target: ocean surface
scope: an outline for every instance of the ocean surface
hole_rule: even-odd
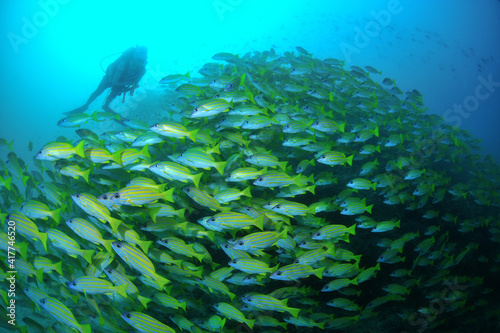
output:
[[[223,331],[252,331],[310,332],[341,329],[350,332],[496,332],[499,328],[498,282],[500,269],[500,148],[500,1],[410,1],[270,1],[257,0],[153,1],[5,0],[0,5],[1,52],[0,167],[0,214],[7,234],[10,220],[17,223],[16,246],[27,246],[27,254],[15,253],[32,266],[40,256],[62,263],[62,272],[20,273],[16,281],[17,326],[28,326],[28,332],[62,331],[60,318],[21,290],[36,287],[65,304],[82,325],[100,310],[108,323],[130,332],[134,331],[134,315],[145,314],[178,331],[183,327],[196,331],[222,330],[212,321],[227,319]],[[107,90],[87,108],[88,119],[78,126],[57,126],[66,113],[84,104],[100,82],[107,67],[129,47],[145,46],[148,51],[146,71],[133,95],[118,96],[109,106],[120,116],[100,114]],[[98,294],[88,297],[65,284],[89,273],[98,258],[72,257],[56,243],[53,229],[64,232],[84,250],[113,257],[106,265],[134,277],[139,293],[129,293],[129,303]],[[196,252],[167,248],[174,259],[183,262],[181,275],[152,259],[157,273],[145,273],[123,258],[117,249],[83,239],[64,222],[75,217],[94,220],[104,239],[134,244],[144,252],[167,251],[159,240],[170,236],[198,246]],[[261,253],[247,252],[268,266],[262,272],[249,272],[248,264],[242,268],[223,252],[222,245],[263,230],[278,241],[284,234],[295,241],[291,248],[271,242]],[[110,202],[110,214],[98,215],[84,209],[72,195],[88,192],[93,198],[122,191],[135,177],[149,177],[156,185],[149,201]],[[184,125],[186,133],[182,139],[159,133],[158,142],[136,147],[137,160],[126,166],[124,152],[132,144],[112,136],[131,127],[142,133],[155,124],[169,120]],[[311,242],[326,251],[318,261],[301,268],[301,277],[284,282],[271,275],[313,248],[300,247],[301,241]],[[252,207],[259,211],[242,230],[232,225],[221,231],[198,221],[204,217]],[[266,111],[265,127],[245,127],[246,114],[220,132],[222,116],[235,107],[251,104]],[[81,138],[88,144],[121,143],[108,162],[118,163],[115,169],[89,159],[77,145]],[[173,161],[190,168],[182,180],[155,173],[152,162]],[[164,291],[188,308],[159,307],[157,274],[172,281]],[[222,114],[197,118],[190,114],[198,104],[217,97]],[[212,197],[226,188],[241,190],[229,203],[212,203],[191,193],[197,189]],[[285,303],[271,309],[251,301],[252,292],[271,295]],[[31,199],[48,206],[49,220],[31,216],[26,205]],[[233,171],[243,167],[256,168],[254,177],[244,182],[226,181]],[[53,151],[43,154],[49,142],[64,143],[72,152],[51,162]],[[251,274],[259,285],[238,285],[225,280],[240,272]],[[140,229],[162,216],[175,226],[159,232]],[[223,301],[243,310],[243,321],[215,307]],[[268,153],[279,162],[268,165],[245,160],[256,153]],[[312,236],[327,225],[340,225],[338,233],[324,239]],[[184,152],[201,152],[210,165],[178,157]],[[336,264],[353,265],[345,274],[322,276]],[[263,183],[269,171],[280,174],[284,182],[274,186]],[[218,284],[210,280],[220,268],[236,267]],[[333,292],[322,291],[327,283],[345,279],[348,285]],[[334,120],[333,131],[319,130],[316,120]],[[225,91],[241,93],[242,101],[223,102]],[[178,91],[198,79],[208,79],[193,92]],[[79,169],[72,179],[59,170],[76,164]],[[56,184],[56,199],[41,187],[46,183]],[[286,133],[285,126],[293,119],[302,130]],[[40,229],[33,235],[26,231],[27,218]],[[15,332],[5,314],[0,329]],[[280,208],[279,198],[294,202],[300,205]],[[101,142],[83,134],[86,128],[100,136]],[[160,212],[157,204],[169,205],[174,213]],[[115,218],[130,232],[114,230]],[[27,319],[33,312],[42,329]],[[92,331],[106,331],[105,327],[92,323]],[[10,295],[2,295],[6,314]],[[134,126],[124,125],[124,118],[137,121]],[[266,215],[264,226],[259,227],[259,214]],[[292,188],[304,194],[293,196],[286,191]],[[147,309],[139,296],[152,300]],[[94,276],[111,281],[102,271]],[[10,257],[2,245],[1,258]],[[225,86],[233,78],[236,89]],[[370,232],[377,224],[384,232]],[[349,206],[347,198],[360,199]],[[2,265],[5,277],[10,267]],[[10,290],[5,280],[1,290]],[[299,163],[308,171],[298,172]],[[205,252],[203,261],[194,258]],[[335,298],[340,305],[327,304]]]

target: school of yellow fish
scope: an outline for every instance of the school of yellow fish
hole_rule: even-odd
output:
[[[75,114],[60,120],[58,126],[74,128],[81,140],[57,139],[40,147],[34,159],[37,170],[30,170],[12,150],[12,143],[1,138],[0,149],[8,151],[8,160],[0,162],[0,215],[2,222],[2,274],[6,279],[11,271],[17,271],[16,304],[31,306],[36,314],[17,319],[16,329],[22,332],[234,332],[238,331],[279,332],[351,329],[372,324],[373,331],[414,331],[435,328],[471,327],[482,324],[475,314],[495,320],[500,314],[500,307],[488,297],[494,290],[500,269],[500,169],[491,158],[475,153],[480,144],[465,131],[445,124],[439,116],[428,114],[418,90],[404,92],[373,66],[345,68],[343,62],[332,58],[319,60],[299,46],[296,52],[251,52],[242,56],[221,52],[201,68],[196,78],[189,73],[170,75],[161,80],[159,86],[177,97],[166,104],[161,118],[147,122],[102,112]],[[116,121],[124,127],[118,131],[95,133],[95,122]],[[0,291],[5,314],[10,301],[6,287]],[[12,328],[6,316],[1,326]]]

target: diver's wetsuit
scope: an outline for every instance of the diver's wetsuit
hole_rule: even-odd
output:
[[[105,76],[102,79],[98,87],[90,96],[86,103],[82,106],[65,114],[71,114],[84,112],[92,102],[108,88],[112,88],[102,107],[106,111],[114,113],[114,111],[108,105],[118,96],[135,88],[137,84],[144,75],[146,70],[145,67],[147,63],[147,49],[144,47],[131,47],[124,52],[121,56],[107,67]]]

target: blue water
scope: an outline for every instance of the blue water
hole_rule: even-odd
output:
[[[14,141],[14,149],[20,157],[30,160],[33,154],[27,151],[28,141],[34,141],[34,150],[60,135],[73,136],[73,130],[58,128],[56,124],[62,113],[82,105],[104,75],[100,66],[101,59],[137,44],[148,46],[149,52],[148,71],[140,85],[152,89],[165,74],[195,72],[216,53],[222,51],[243,54],[249,51],[274,49],[281,53],[300,45],[320,59],[331,57],[346,60],[347,65],[370,65],[382,71],[384,77],[394,78],[403,91],[417,89],[422,93],[429,111],[445,117],[447,123],[470,131],[473,136],[482,140],[485,153],[493,155],[500,162],[499,142],[500,106],[500,1],[489,0],[477,2],[469,0],[421,1],[274,1],[252,0],[174,1],[104,1],[59,0],[25,1],[5,0],[1,6],[1,76],[2,107],[0,115],[0,136]],[[104,68],[116,57],[110,57],[101,63]],[[105,94],[92,107],[98,108]],[[461,112],[453,105],[465,105]]]
[[[149,51],[147,72],[134,96],[128,96],[124,104],[119,97],[110,106],[124,116],[132,109],[135,116],[140,109],[150,125],[166,109],[159,97],[164,88],[157,83],[165,75],[190,72],[192,76],[218,52],[227,52],[242,55],[250,51],[264,51],[273,48],[280,54],[289,51],[297,53],[296,46],[301,46],[318,59],[335,58],[345,61],[346,66],[371,66],[383,72],[382,77],[392,78],[403,92],[415,89],[421,92],[429,112],[442,116],[447,124],[469,131],[473,137],[481,139],[484,154],[491,154],[500,163],[500,49],[500,2],[495,0],[474,1],[467,0],[417,1],[404,0],[348,1],[218,0],[196,1],[132,1],[58,0],[25,1],[3,0],[0,6],[1,20],[0,86],[2,106],[0,110],[0,137],[14,142],[14,152],[29,164],[36,153],[44,144],[61,136],[76,139],[75,128],[61,128],[56,125],[65,112],[82,105],[101,80],[105,68],[124,50],[134,45],[145,45]],[[450,212],[460,217],[459,223],[471,224],[476,221],[490,221],[490,210],[496,214],[496,209],[479,204],[470,210],[471,199],[459,201],[444,201],[441,213]],[[458,244],[453,256],[462,251],[459,247],[468,242],[491,244],[481,232],[457,237],[456,231],[449,243]],[[481,264],[476,263],[476,258],[467,258],[474,264],[486,266],[487,254],[498,253],[482,247],[477,253],[484,254]],[[362,302],[380,295],[378,289],[365,288]],[[98,110],[107,95],[103,94],[90,106],[89,111]],[[91,124],[98,134],[108,129],[109,123]],[[467,306],[474,304],[478,286],[471,289]],[[417,331],[419,324],[410,321],[404,324],[410,331]],[[458,270],[454,274],[475,275],[484,273]],[[401,302],[386,311],[399,311]],[[382,211],[390,216],[394,210],[382,207]],[[421,214],[414,221],[410,218],[405,223],[421,222]],[[363,251],[371,251],[364,242],[360,242]],[[1,151],[0,158],[5,159],[7,151]],[[29,141],[33,143],[33,151],[28,150]],[[453,178],[454,185],[462,181]],[[473,184],[476,190],[483,185]],[[498,308],[492,307],[487,309],[491,312]],[[463,176],[452,173],[455,178]]]

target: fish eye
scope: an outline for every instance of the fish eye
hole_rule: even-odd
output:
[[[321,234],[322,233],[318,232],[314,235],[316,236],[320,236]]]
[[[116,246],[117,248],[121,248],[123,246],[121,244],[117,244]]]
[[[277,271],[276,274],[276,275],[281,276],[282,274],[282,272],[281,271]]]
[[[232,260],[231,259],[230,263],[235,264],[237,263],[236,259]]]
[[[108,196],[106,195],[104,195],[103,194],[102,199],[107,200],[108,200]]]
[[[259,176],[258,181],[262,181],[263,179],[264,178],[260,177]]]
[[[167,241],[169,240],[165,239],[160,241],[162,241],[162,243],[166,244],[169,242]]]
[[[299,264],[299,260],[297,259],[295,260],[294,261],[295,264]]]
[[[119,199],[120,198],[120,194],[118,193],[117,192],[114,196],[115,199]]]
[[[73,281],[72,284],[74,286],[76,286],[76,282]]]
[[[274,207],[275,208],[280,209],[280,204],[279,204]]]
[[[41,299],[40,302],[43,304],[45,304],[45,299]]]
[[[131,317],[130,313],[125,314],[126,317],[129,318]]]
[[[239,243],[237,244],[241,246],[245,244],[244,243],[243,241],[239,241],[241,242],[237,242]]]
[[[154,127],[159,127],[159,124],[155,124]]]
[[[224,244],[223,247],[227,249],[229,247],[228,244]]]
[[[211,222],[215,222],[215,218],[213,217],[212,217],[208,220]]]
[[[78,198],[81,196],[78,194],[76,194],[75,197]]]

